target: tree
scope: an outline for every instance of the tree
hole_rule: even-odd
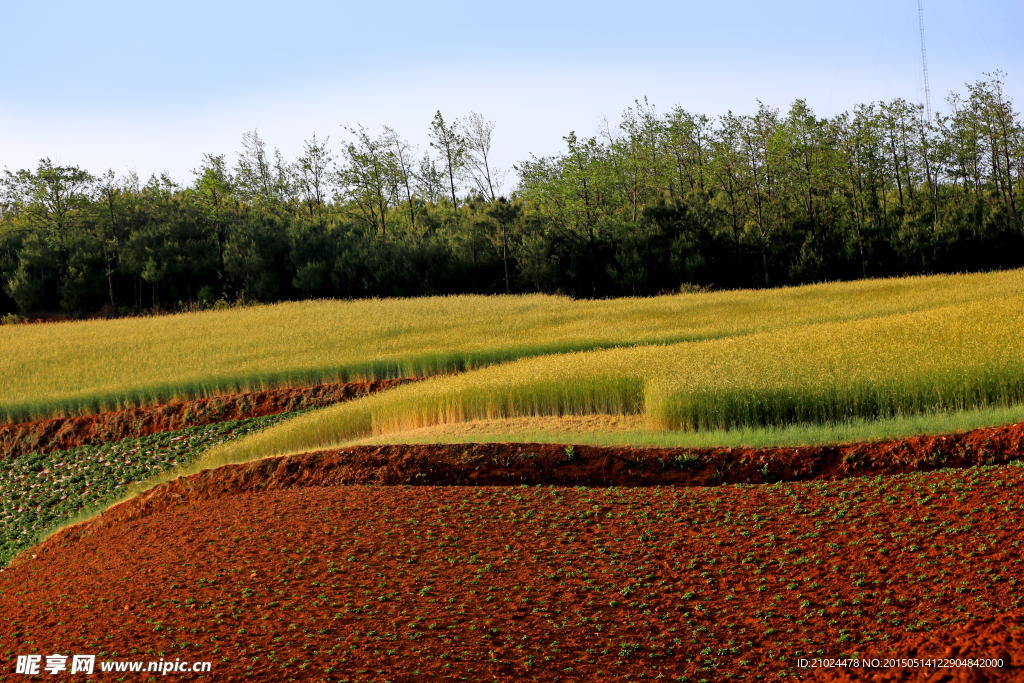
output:
[[[292,197],[289,165],[285,162],[280,150],[274,149],[273,160],[268,153],[265,142],[258,134],[258,129],[251,132],[244,133],[242,138],[243,152],[239,153],[235,169],[234,187],[239,197],[247,201],[265,205],[282,204]]]
[[[431,141],[430,145],[437,150],[440,156],[441,166],[440,171],[446,177],[455,216],[455,222],[458,226],[459,219],[456,183],[466,165],[467,149],[467,143],[465,139],[460,133],[457,121],[450,125],[446,124],[441,112],[437,111],[433,120],[428,135]]]
[[[819,229],[822,223],[822,215],[827,209],[826,204],[830,200],[834,170],[834,152],[830,128],[825,120],[819,120],[804,100],[798,99],[793,104],[779,131],[786,138],[780,142],[786,147],[786,170],[791,179],[793,188],[799,196],[802,211],[812,231]]]
[[[398,190],[398,184],[394,158],[384,137],[371,138],[366,129],[360,125],[355,128],[346,128],[356,139],[345,146],[343,159],[336,176],[336,181],[341,190],[341,198],[353,202],[370,229],[386,238],[388,208],[395,202]]]
[[[225,276],[225,247],[229,239],[230,216],[235,185],[235,180],[227,169],[224,155],[204,154],[202,165],[191,172],[197,176],[194,191],[195,200],[212,226],[217,244],[218,261],[217,274],[223,288]]]
[[[1014,165],[1010,154],[1018,153],[1024,136],[1010,100],[1003,91],[1002,72],[984,73],[988,79],[968,86],[972,105],[980,120],[982,137],[986,139],[988,160],[991,167],[991,181],[998,195],[1009,209],[1016,229],[1021,231],[1021,222],[1017,210],[1014,194]]]
[[[240,155],[204,154],[187,189],[162,174],[144,183],[109,172],[95,179],[86,170],[42,160],[36,169],[0,173],[0,311],[94,311],[108,302],[143,304],[144,284],[152,287],[152,305],[180,302],[202,289],[204,301],[223,293],[266,300],[335,295],[360,296],[499,291],[564,291],[583,296],[643,295],[676,290],[681,282],[722,287],[795,284],[820,280],[1023,266],[1024,129],[997,71],[968,86],[967,96],[950,95],[950,112],[925,121],[920,106],[901,100],[861,106],[829,119],[818,118],[804,100],[795,100],[784,116],[760,103],[756,115],[709,117],[676,108],[662,116],[646,100],[626,109],[618,121],[603,124],[593,137],[569,134],[560,153],[519,163],[515,191],[502,187],[502,172],[492,164],[494,123],[474,112],[451,122],[437,113],[430,125],[430,147],[419,151],[393,129],[348,128],[342,150],[314,134],[289,164],[254,131],[243,135]]]
[[[607,159],[617,175],[616,182],[628,203],[628,221],[636,225],[644,208],[660,194],[659,184],[664,175],[665,158],[658,153],[664,146],[665,132],[653,106],[649,105],[645,99],[645,103],[635,102],[636,108],[628,108],[623,115],[618,134],[613,133],[605,121],[603,127],[603,135],[608,141]]]
[[[768,247],[781,225],[781,213],[780,156],[785,150],[780,148],[778,134],[780,125],[778,109],[771,109],[759,102],[759,112],[753,117],[742,117],[739,131],[746,167],[747,180],[750,190],[752,214],[749,223],[757,236],[762,255],[765,287],[770,286],[768,255]]]
[[[471,111],[459,124],[460,133],[465,144],[465,167],[466,173],[478,192],[489,202],[496,201],[501,191],[501,185],[507,173],[493,166],[491,158],[492,134],[495,127],[494,122],[485,120],[482,115]]]
[[[15,245],[17,250],[4,271],[3,291],[12,298],[21,312],[26,313],[35,308],[46,299],[47,280],[47,272],[55,270],[56,257],[42,233],[35,231],[13,231],[4,236],[17,239]]]
[[[335,159],[330,152],[328,145],[330,137],[321,142],[317,141],[315,132],[312,139],[304,141],[303,153],[292,166],[292,182],[309,214],[309,217],[322,231],[325,225],[326,203],[330,177]]]
[[[910,135],[915,125],[916,109],[900,97],[888,103],[881,103],[878,116],[879,127],[883,131],[885,143],[889,153],[901,207],[905,207],[904,189],[910,201],[915,201],[915,170],[911,163],[910,150]]]
[[[932,226],[933,230],[937,228],[939,219],[938,212],[938,184],[936,162],[936,145],[934,140],[935,128],[931,122],[926,120],[923,105],[918,105],[919,114],[917,120],[917,124],[914,130],[916,136],[914,152],[923,167],[925,178],[931,201]]]
[[[163,194],[150,189],[143,191],[143,198],[149,206],[137,228],[123,246],[121,264],[123,269],[151,286],[151,306],[158,309],[162,302],[173,302],[192,298],[202,286],[216,278],[217,256],[213,237],[208,228],[206,218],[185,193]],[[225,247],[226,252],[230,245],[230,240]]]
[[[9,186],[15,203],[20,206],[23,217],[35,226],[43,230],[53,245],[62,252],[66,251],[72,232],[88,208],[95,178],[86,171],[76,166],[55,166],[48,157],[40,160],[36,174],[24,169],[12,174],[6,170],[5,185]]]
[[[489,217],[493,219],[498,227],[496,243],[503,263],[506,294],[511,293],[508,259],[509,253],[509,237],[510,231],[521,215],[522,207],[520,203],[509,202],[505,197],[498,197],[490,206],[487,211]]]
[[[117,265],[121,250],[130,234],[130,228],[127,218],[127,206],[133,191],[137,191],[138,181],[137,175],[132,171],[127,178],[117,178],[113,170],[109,170],[104,175],[99,177],[96,185],[98,204],[101,210],[93,225],[93,234],[101,247],[106,268],[109,302],[112,306],[116,305],[114,292],[113,277]]]
[[[864,235],[868,218],[866,204],[867,186],[872,185],[870,177],[872,162],[871,153],[876,145],[871,126],[872,116],[870,107],[856,108],[852,118],[845,113],[836,117],[832,124],[835,137],[845,163],[840,171],[845,182],[845,190],[849,200],[851,213],[854,219],[854,225],[861,269],[861,278],[867,278],[867,260]]]
[[[982,190],[983,141],[981,135],[979,118],[973,110],[970,101],[965,101],[959,94],[951,93],[946,99],[952,110],[950,116],[939,121],[942,131],[942,144],[945,157],[949,166],[955,169],[954,176],[954,185],[960,180],[965,190],[973,193],[976,198],[980,198]]]
[[[237,287],[241,301],[271,301],[279,295],[280,280],[277,275],[277,264],[286,250],[287,246],[281,218],[272,214],[252,212],[242,217],[232,234],[226,249],[226,272]]]
[[[48,157],[40,160],[36,173],[23,169],[13,173],[5,170],[5,203],[15,208],[22,222],[29,230],[38,230],[57,255],[60,281],[64,280],[67,274],[70,248],[82,221],[89,209],[94,187],[95,179],[90,173],[76,166],[56,166]]]
[[[410,224],[415,228],[415,193],[413,188],[416,177],[413,154],[414,147],[407,141],[400,137],[394,129],[388,126],[383,126],[383,141],[391,160],[391,170],[395,176],[394,184],[398,186],[404,193],[409,210]]]
[[[698,115],[688,112],[680,107],[675,107],[666,117],[666,147],[675,168],[675,182],[670,176],[668,184],[669,197],[674,197],[677,182],[680,196],[687,194],[684,188],[702,193],[706,192],[705,184],[708,172],[708,163],[712,155],[711,147],[714,136],[710,117],[703,115]]]
[[[599,273],[603,271],[599,264],[603,227],[614,220],[612,213],[619,204],[610,197],[614,194],[609,168],[608,151],[594,136],[581,141],[573,131],[564,138],[568,148],[566,153],[552,158],[534,158],[517,166],[521,176],[520,191],[524,200],[548,222],[551,233],[563,238],[572,245],[573,249],[585,262],[587,287],[597,296]]]
[[[425,151],[423,156],[419,162],[415,176],[419,193],[428,203],[437,204],[442,200],[446,192],[444,174],[430,155],[429,151]]]
[[[736,257],[740,255],[744,213],[748,195],[744,171],[745,159],[740,147],[742,120],[730,112],[720,118],[717,134],[710,142],[709,176],[717,187],[717,204],[724,204],[725,210],[729,216],[732,239]]]

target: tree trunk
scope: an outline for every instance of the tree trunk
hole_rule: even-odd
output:
[[[115,306],[114,298],[112,282],[112,269],[111,269],[108,261],[107,269],[108,289],[111,306]]]
[[[506,288],[506,294],[510,294],[510,285],[508,265],[507,254],[507,229],[503,228],[503,255],[502,255],[504,266],[504,272]]]
[[[766,249],[766,241],[762,238],[762,251],[764,274],[764,278],[765,288],[770,287],[770,283],[768,269],[768,265]]]

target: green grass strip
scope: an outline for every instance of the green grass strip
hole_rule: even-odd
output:
[[[716,430],[689,432],[630,429],[600,432],[562,431],[525,428],[514,430],[474,431],[472,435],[418,434],[399,433],[348,442],[344,446],[375,444],[486,443],[516,442],[703,449],[722,447],[766,448],[777,447],[798,447],[885,441],[919,436],[957,433],[1024,422],[1024,404],[1007,407],[991,407],[962,411],[952,411],[899,416],[876,420],[857,419],[837,424],[800,424],[781,427],[743,427],[730,430]]]

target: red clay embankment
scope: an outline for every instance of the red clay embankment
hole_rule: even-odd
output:
[[[143,436],[229,420],[257,417],[338,403],[416,380],[412,379],[392,379],[368,382],[327,384],[296,388],[270,389],[139,408],[132,408],[91,415],[0,425],[0,457],[14,457],[31,452],[46,452]]]
[[[43,547],[63,545],[107,527],[139,519],[161,511],[226,496],[279,489],[347,485],[507,486],[512,485],[605,486],[712,486],[725,484],[844,479],[859,476],[891,475],[953,467],[1001,464],[1024,458],[1024,425],[1014,425],[943,436],[917,437],[898,441],[819,447],[762,449],[729,448],[693,450],[494,443],[366,446],[277,457],[217,468],[168,482],[112,507],[98,517],[59,531],[44,542]]]

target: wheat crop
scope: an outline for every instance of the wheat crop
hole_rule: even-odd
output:
[[[526,359],[448,377],[440,377],[315,412],[210,453],[211,461],[222,462],[335,446],[358,438],[464,421],[519,417],[583,414],[644,414],[648,430],[707,430],[871,420],[929,412],[1013,405],[1024,401],[1024,295],[841,323],[820,323],[716,340],[583,352]]]
[[[897,279],[827,284],[775,290],[685,294],[645,299],[578,301],[556,296],[461,296],[403,300],[315,301],[158,317],[43,325],[0,326],[0,420],[13,421],[97,411],[277,386],[451,373],[529,357],[617,347],[724,338],[822,322],[856,320],[1002,297],[1024,292],[1022,270],[998,273]]]

